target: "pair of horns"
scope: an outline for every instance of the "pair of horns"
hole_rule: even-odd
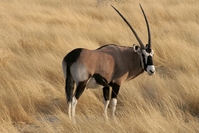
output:
[[[138,36],[134,29],[133,28],[130,24],[124,17],[115,7],[111,5],[118,14],[119,14],[129,27],[135,36],[139,43],[142,49],[144,49],[144,45],[141,40]],[[144,16],[147,27],[148,35],[148,48],[151,48],[151,41],[150,30],[148,22],[146,16],[142,7],[141,4],[139,4],[141,9]]]

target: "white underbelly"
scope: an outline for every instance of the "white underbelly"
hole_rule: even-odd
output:
[[[97,83],[95,79],[94,78],[90,78],[87,83],[86,88],[95,89],[99,89],[103,88],[103,86]]]

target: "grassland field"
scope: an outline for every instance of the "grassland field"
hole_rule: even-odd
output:
[[[41,0],[0,0],[0,133],[94,133],[199,133],[199,21],[199,0],[138,0]],[[147,16],[151,28],[152,46],[155,53],[154,58],[154,62],[156,69],[155,75],[149,76],[145,73],[130,81],[124,83],[118,96],[118,103],[116,113],[116,121],[110,118],[109,122],[105,122],[103,112],[103,101],[102,90],[98,89],[86,89],[78,102],[76,112],[76,125],[72,124],[69,120],[67,112],[67,106],[64,87],[64,78],[61,66],[61,61],[66,54],[73,49],[80,47],[90,49],[95,49],[106,44],[114,43],[123,46],[131,46],[138,43],[134,36],[120,17],[112,8],[110,4],[114,5],[127,19],[131,24],[139,35],[143,42],[147,43],[147,31],[143,16],[139,7],[139,3],[141,3]],[[107,113],[111,114],[111,109],[109,108]]]

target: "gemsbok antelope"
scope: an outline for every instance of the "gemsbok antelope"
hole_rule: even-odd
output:
[[[104,106],[104,111],[106,119],[108,119],[107,113],[107,109],[109,104],[109,95],[110,87],[112,87],[111,101],[112,105],[112,114],[115,118],[115,113],[117,101],[117,97],[120,87],[123,82],[134,78],[139,75],[145,71],[150,75],[155,74],[155,68],[153,62],[153,56],[154,52],[151,48],[151,41],[150,30],[148,22],[145,14],[143,9],[141,5],[140,6],[142,12],[145,20],[148,32],[148,44],[144,45],[139,37],[135,31],[129,23],[117,9],[111,5],[118,14],[119,14],[129,27],[135,36],[140,45],[140,46],[134,44],[133,47],[128,47],[120,46],[113,44],[105,45],[99,48],[94,50],[90,50],[83,48],[78,48],[73,50],[67,54],[64,58],[62,62],[62,66],[65,78],[65,89],[67,97],[68,107],[68,111],[69,119],[75,121],[75,110],[77,102],[83,92],[86,88],[99,88],[99,87],[103,88]],[[75,83],[77,88],[73,94]]]

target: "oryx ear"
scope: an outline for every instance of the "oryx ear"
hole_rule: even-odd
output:
[[[140,53],[140,47],[139,46],[134,44],[133,47],[134,51],[138,53]]]

